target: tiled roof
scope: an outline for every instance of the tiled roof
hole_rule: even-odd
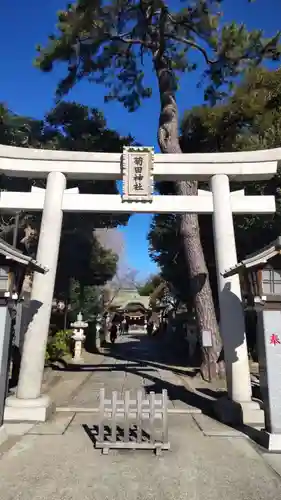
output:
[[[230,268],[223,273],[223,277],[229,277],[239,273],[244,269],[249,269],[253,267],[267,263],[267,261],[271,259],[277,255],[281,253],[281,237],[279,237],[268,245],[260,250],[250,255],[245,259],[240,262],[234,266]]]
[[[2,239],[0,237],[0,253],[7,261],[7,265],[9,260],[16,262],[33,270],[43,274],[47,272],[48,268],[45,267],[29,256],[23,254],[23,253],[7,243]]]

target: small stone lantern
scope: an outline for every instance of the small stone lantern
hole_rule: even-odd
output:
[[[75,343],[74,348],[74,355],[72,359],[72,362],[76,364],[80,364],[84,363],[84,360],[82,356],[82,344],[84,341],[86,337],[84,333],[84,329],[88,327],[88,323],[84,321],[83,322],[83,317],[81,312],[79,312],[76,321],[70,325],[73,329],[73,333],[72,338],[73,339]]]
[[[265,420],[265,428],[259,435],[259,443],[271,451],[281,451],[281,336],[281,236],[266,247],[248,257],[224,273],[224,278],[239,274],[243,292],[244,309],[256,311],[257,319],[257,336],[260,378],[260,387],[264,404]]]

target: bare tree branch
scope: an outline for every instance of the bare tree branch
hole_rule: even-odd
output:
[[[133,44],[147,47],[148,49],[151,45],[151,44],[144,40],[136,38],[137,39],[129,37],[130,33],[130,32],[126,33],[122,33],[114,35],[110,33],[105,33],[104,35],[105,37],[104,42],[107,41],[106,38],[111,41],[113,41],[113,40],[122,42],[125,44]],[[78,40],[78,46],[82,43],[88,42],[93,40],[93,36],[88,36],[88,37],[81,39]],[[75,48],[76,52],[76,59],[78,55],[79,57],[79,51],[78,47]]]
[[[194,41],[177,35],[171,34],[165,34],[165,38],[174,40],[185,44],[199,51],[203,56],[207,64],[210,65],[214,64],[218,61],[210,59],[205,49]]]
[[[195,26],[192,22],[190,23],[186,20],[180,20],[175,18],[171,13],[167,12],[167,16],[170,21],[175,25],[185,27],[199,37],[206,41],[208,41],[208,35],[204,35],[204,33],[198,31]]]
[[[128,34],[121,34],[117,35],[108,35],[112,41],[113,40],[114,40],[122,42],[126,44],[131,44],[129,45],[135,44],[145,47],[149,48],[151,45],[150,43],[144,40],[140,39],[128,37]]]
[[[118,276],[118,272],[111,282],[111,284],[115,286],[112,287],[108,286],[105,290],[113,293],[109,301],[107,301],[103,310],[103,315],[104,315],[109,312],[110,307],[115,299],[122,288],[124,288],[124,285],[128,284],[128,280],[132,286],[132,284],[136,286],[136,284],[135,277],[138,272],[137,270],[128,268],[127,273],[126,275],[122,274]]]

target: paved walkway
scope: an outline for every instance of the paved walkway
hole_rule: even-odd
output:
[[[65,415],[60,414],[52,424],[40,424],[31,429],[3,455],[0,461],[0,478],[1,500],[170,500],[262,500],[266,499],[279,500],[281,496],[281,480],[270,468],[265,460],[252,446],[248,440],[240,438],[205,437],[191,415],[180,416],[174,415],[170,417],[170,431],[171,451],[158,458],[150,452],[112,452],[107,456],[101,455],[99,451],[94,449],[91,434],[95,416],[87,414]],[[70,425],[64,426],[70,418]]]
[[[151,390],[159,394],[165,387],[168,391],[169,401],[169,409],[178,412],[184,412],[195,411],[192,396],[185,388],[183,380],[177,373],[181,369],[172,364],[176,362],[171,354],[165,350],[158,339],[148,336],[143,333],[130,333],[132,334],[119,336],[116,344],[105,349],[101,355],[87,355],[85,365],[74,369],[68,377],[74,379],[84,374],[83,381],[71,394],[67,394],[63,400],[60,395],[56,402],[58,406],[82,409],[97,408],[99,404],[99,392],[101,387],[105,387],[106,393],[116,390],[123,395],[125,390],[135,391],[141,388],[145,394]]]
[[[122,337],[111,350],[95,358],[99,366],[90,365],[76,372],[64,372],[58,387],[52,389],[57,401],[64,404],[67,411],[57,413],[51,422],[40,424],[10,424],[6,427],[11,437],[0,449],[0,480],[1,500],[191,500],[262,500],[266,499],[277,500],[281,497],[281,455],[270,455],[257,448],[242,434],[218,423],[203,414],[194,413],[186,414],[172,412],[169,416],[169,435],[172,450],[157,458],[150,452],[112,452],[106,457],[93,447],[93,430],[98,418],[96,414],[72,411],[70,407],[81,405],[89,408],[97,404],[97,390],[103,383],[108,390],[116,389],[121,391],[138,388],[141,381],[143,389],[168,387],[171,409],[189,407],[190,398],[188,389],[181,385],[181,376],[164,366],[171,354],[161,352],[158,341],[141,336]],[[177,366],[173,369],[181,372],[181,368]],[[60,395],[54,392],[60,387]]]

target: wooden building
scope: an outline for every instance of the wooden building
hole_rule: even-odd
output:
[[[125,319],[130,326],[135,326],[144,327],[151,313],[150,304],[150,296],[141,296],[136,289],[121,289],[116,291],[112,290],[108,308],[111,315],[112,321],[120,322]]]

